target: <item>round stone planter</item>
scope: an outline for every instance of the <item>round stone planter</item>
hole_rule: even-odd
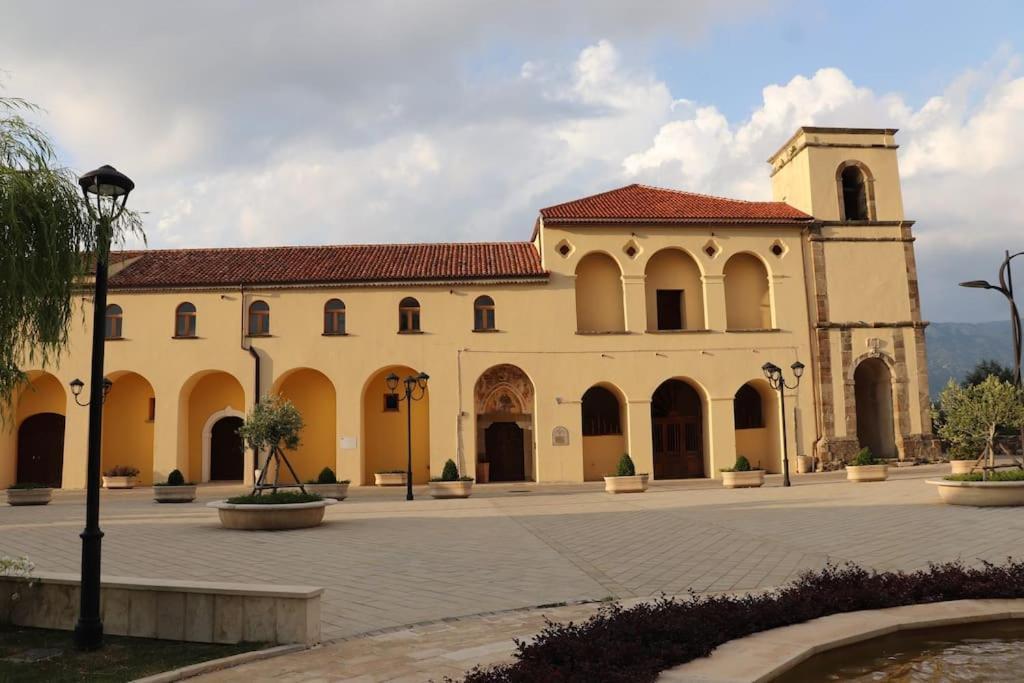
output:
[[[185,503],[192,502],[196,496],[196,485],[165,485],[153,487],[154,499],[157,503]]]
[[[940,498],[945,504],[985,507],[1024,506],[1024,481],[996,481],[992,482],[978,481],[951,481],[942,479],[940,480],[927,480],[926,483],[937,486]]]
[[[721,471],[722,483],[725,488],[754,488],[763,486],[764,482],[765,470],[752,470],[750,471]]]
[[[604,477],[605,485],[605,491],[612,494],[645,492],[648,487],[649,474],[640,474],[629,476],[608,476]]]
[[[346,499],[349,485],[349,482],[336,482],[338,483],[316,484],[305,484],[304,487],[309,493],[319,495],[324,498],[331,498],[339,501]]]
[[[130,489],[134,488],[137,482],[137,477],[117,476],[103,476],[102,479],[103,487],[107,489]]]
[[[320,525],[323,519],[326,506],[337,504],[332,498],[323,500],[305,503],[281,504],[232,504],[225,501],[209,502],[206,506],[217,509],[222,526],[229,529],[244,530],[285,530],[307,528]]]
[[[977,461],[975,458],[970,460],[950,460],[951,468],[951,474],[969,474]]]
[[[888,476],[888,464],[879,464],[875,465],[866,465],[858,466],[846,465],[847,480],[854,482],[870,482],[885,481]]]
[[[406,486],[406,472],[392,473],[379,472],[375,474],[375,486]]]
[[[52,489],[47,487],[45,488],[19,489],[7,489],[7,500],[8,504],[14,506],[37,505],[46,505],[51,501],[52,495]]]
[[[803,455],[796,456],[797,473],[803,474],[812,472],[814,463],[813,456]]]
[[[466,498],[470,496],[472,491],[473,481],[431,481],[429,484],[429,492],[432,497],[437,499]]]

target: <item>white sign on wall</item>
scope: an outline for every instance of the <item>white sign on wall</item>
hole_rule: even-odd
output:
[[[353,436],[341,436],[340,439],[340,448],[343,450],[352,450],[357,448],[358,442],[357,437]]]

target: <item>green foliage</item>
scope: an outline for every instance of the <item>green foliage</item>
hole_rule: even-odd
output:
[[[1013,370],[994,360],[988,359],[979,361],[976,365],[964,378],[964,384],[970,386],[979,385],[990,376],[994,376],[1002,382],[1013,383]]]
[[[442,481],[455,481],[459,480],[459,474],[458,469],[455,463],[452,459],[448,459],[445,464],[442,471],[441,478]]]
[[[377,474],[405,474],[408,472],[403,469],[393,469],[391,470],[383,470],[374,472]]]
[[[987,478],[980,472],[975,472],[964,474],[949,475],[945,477],[946,480],[955,481],[990,481],[994,482],[1005,481],[1024,481],[1024,470],[1014,470],[992,471],[987,474]]]
[[[617,476],[635,476],[635,465],[628,453],[624,453],[618,461],[617,472]]]
[[[103,472],[103,476],[110,477],[134,477],[138,476],[139,472],[137,468],[130,466],[116,465]]]
[[[948,444],[951,450],[964,455],[977,454],[985,447],[993,457],[995,450],[995,439],[1000,430],[1012,429],[1017,430],[1024,426],[1024,404],[1021,389],[994,376],[989,376],[979,384],[960,386],[951,381],[940,394],[939,405],[944,418],[937,431],[941,439]]]
[[[232,504],[295,504],[313,502],[324,500],[321,496],[314,494],[291,491],[278,491],[278,492],[258,494],[249,494],[228,498],[226,502]]]
[[[183,475],[178,469],[174,469],[168,476],[167,481],[167,485],[172,486],[180,486],[185,485],[185,480]]]
[[[45,488],[50,488],[45,484],[34,483],[24,482],[19,482],[11,485],[6,488],[9,490],[29,490]]]
[[[299,433],[304,426],[304,422],[298,410],[291,401],[277,396],[264,396],[248,414],[243,425],[239,428],[238,433],[244,440],[248,447],[257,451],[272,450],[276,448],[295,449],[299,446]]]
[[[89,214],[74,173],[58,164],[54,146],[46,134],[23,117],[39,113],[39,108],[21,99],[0,97],[0,244],[0,283],[0,376],[0,409],[6,419],[8,400],[26,378],[21,364],[48,366],[67,348],[69,327],[77,298],[72,294],[93,264],[96,253],[106,258],[112,243],[121,242],[128,233],[142,235],[139,215],[126,210],[114,224],[103,225],[99,231]]]
[[[734,465],[734,471],[741,472],[746,472],[751,471],[752,467],[749,461],[746,457],[742,455],[738,455]]]
[[[854,466],[867,466],[880,464],[879,460],[869,448],[865,447],[860,450],[851,463]]]
[[[315,483],[320,484],[334,484],[338,483],[335,473],[330,467],[326,467],[321,470]]]

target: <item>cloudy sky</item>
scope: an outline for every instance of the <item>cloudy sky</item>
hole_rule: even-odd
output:
[[[1017,2],[956,3],[912,2],[541,1],[434,0],[333,2],[29,2],[0,0],[0,86],[4,95],[28,98],[46,109],[40,121],[56,140],[66,163],[79,171],[112,162],[138,183],[131,204],[145,212],[150,247],[527,239],[538,208],[634,181],[749,199],[770,198],[767,158],[799,125],[897,126],[906,213],[915,220],[925,315],[935,321],[1005,319],[1006,311],[995,294],[957,289],[958,280],[994,277],[1003,249],[1024,250],[1024,4]]]

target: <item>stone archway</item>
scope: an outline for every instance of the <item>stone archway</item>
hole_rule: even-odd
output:
[[[229,430],[236,430],[244,422],[245,414],[228,406],[223,409],[210,415],[203,427],[202,436],[202,482],[208,482],[212,480],[232,480],[244,478],[244,462],[241,469],[235,474],[233,444],[227,444]],[[225,476],[225,472],[231,472],[231,476]],[[244,455],[244,444],[241,451]],[[237,441],[241,445],[241,437]]]
[[[475,384],[474,398],[476,421],[476,458],[479,478],[491,481],[531,481],[536,479],[534,460],[533,415],[534,389],[530,378],[516,365],[502,364],[490,368],[481,375]]]
[[[15,459],[12,470],[13,482],[45,484],[57,488],[62,487],[63,473],[66,396],[63,386],[54,375],[42,371],[30,373],[29,384],[19,393],[15,418],[17,429],[15,433]]]
[[[882,458],[897,458],[897,449],[895,437],[892,374],[888,365],[880,357],[868,357],[858,364],[854,372],[854,388],[857,438],[860,446],[870,448],[875,455]]]

